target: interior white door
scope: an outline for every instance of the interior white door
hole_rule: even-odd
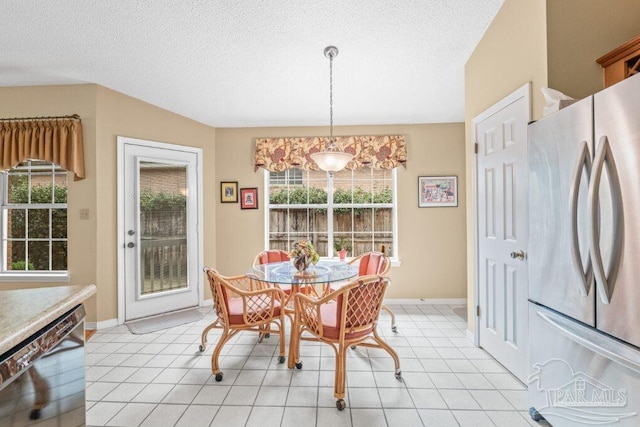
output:
[[[528,234],[527,187],[527,127],[530,117],[529,85],[527,84],[473,120],[477,148],[477,257],[477,281],[479,302],[479,315],[475,326],[479,329],[479,344],[524,383],[527,376],[528,319],[527,314],[528,278],[526,254]]]
[[[201,206],[198,175],[200,167],[200,150],[191,148],[125,138],[119,138],[119,151],[121,156],[120,197],[122,203],[120,232],[122,271],[120,277],[123,281],[124,301],[124,322],[199,305],[201,289],[201,278],[199,272],[200,233],[199,210]]]

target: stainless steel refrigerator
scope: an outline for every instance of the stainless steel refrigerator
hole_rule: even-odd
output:
[[[554,426],[576,426],[593,425],[640,426],[640,74],[623,81],[529,125],[528,135],[529,191],[529,359],[528,398],[533,419],[543,416]]]

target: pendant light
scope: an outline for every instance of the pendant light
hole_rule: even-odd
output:
[[[328,148],[324,151],[310,154],[311,157],[321,170],[326,171],[332,174],[345,168],[348,162],[352,160],[354,156],[351,154],[340,151],[334,146],[333,131],[333,79],[332,81],[333,60],[338,54],[338,49],[334,46],[329,46],[324,49],[324,56],[330,59],[330,77],[329,81],[330,95],[330,138]]]

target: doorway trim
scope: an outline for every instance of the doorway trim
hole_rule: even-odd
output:
[[[197,264],[200,268],[203,264],[203,238],[202,234],[203,226],[203,150],[200,148],[154,141],[121,136],[117,136],[117,260],[118,270],[117,274],[118,280],[117,292],[118,308],[118,325],[124,324],[125,320],[125,243],[124,236],[125,232],[124,201],[125,192],[124,185],[124,144],[134,144],[140,146],[152,148],[178,150],[195,154],[197,158],[196,178],[198,187],[197,196],[198,200],[197,217],[197,228],[196,232],[197,238]],[[199,306],[204,306],[204,292],[202,275],[198,273],[196,285],[199,291]]]
[[[480,334],[478,310],[477,309],[480,303],[479,288],[479,239],[478,235],[479,227],[479,209],[477,173],[478,169],[478,154],[474,152],[474,160],[472,163],[472,180],[473,202],[473,267],[474,271],[473,276],[474,307],[472,309],[474,313],[474,327],[473,340],[476,347],[480,346]],[[520,98],[524,98],[529,108],[529,119],[531,119],[532,108],[531,103],[531,82],[529,81],[472,119],[472,139],[474,146],[478,143],[476,132],[476,128],[478,124],[514,102]]]

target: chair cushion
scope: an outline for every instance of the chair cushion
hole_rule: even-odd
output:
[[[359,268],[359,276],[372,275],[378,274],[382,269],[384,261],[382,254],[376,253],[372,253],[367,256],[363,257],[360,261]]]
[[[230,298],[228,301],[228,307],[229,321],[231,325],[240,325],[244,324],[243,311],[243,305],[242,298]],[[277,301],[275,301],[274,312],[274,317],[280,316],[280,303]],[[269,308],[266,303],[261,306],[265,309]]]
[[[338,323],[338,310],[341,309],[341,304],[336,303],[321,304],[321,312],[323,328],[323,333],[324,337],[329,339],[338,340],[340,335],[340,329]],[[345,333],[345,339],[347,340],[359,338],[363,337],[371,333],[373,329],[373,325],[372,327],[357,332]]]
[[[283,251],[277,250],[268,250],[270,251],[265,251],[259,254],[258,259],[259,264],[265,264],[278,262],[289,261],[290,259],[287,253]]]

